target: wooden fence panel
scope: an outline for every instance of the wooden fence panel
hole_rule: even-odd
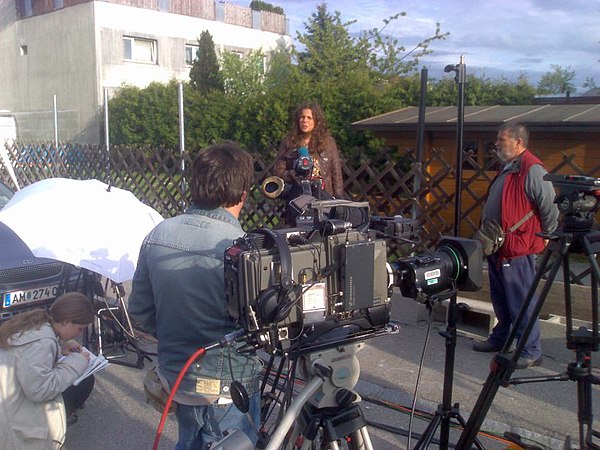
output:
[[[51,177],[64,177],[78,179],[97,179],[109,184],[132,191],[141,200],[154,208],[165,217],[172,217],[184,211],[189,202],[186,183],[191,165],[191,155],[186,153],[183,157],[175,150],[162,147],[113,146],[109,154],[104,146],[93,145],[63,144],[55,145],[51,142],[20,142],[7,147],[8,155],[22,187],[39,180]],[[354,153],[346,156],[343,168],[346,191],[353,200],[368,202],[372,215],[416,217],[422,226],[422,242],[416,251],[432,249],[442,236],[452,234],[454,225],[455,191],[455,170],[444,149],[433,149],[421,164],[416,161],[414,151],[399,153],[384,148],[368,159],[358,148]],[[260,190],[260,182],[272,172],[273,159],[254,153],[257,184],[253,187],[239,219],[246,230],[264,227],[282,227],[285,201],[265,199]],[[498,161],[486,160],[487,167],[480,167],[470,153],[465,153],[465,162],[470,169],[463,172],[461,224],[461,235],[470,238],[477,227],[486,190],[495,173],[491,168]],[[574,152],[565,150],[556,166],[548,168],[550,172],[600,176],[600,163],[588,173],[584,173]],[[404,256],[406,249],[398,243],[390,243],[391,255]],[[13,186],[8,173],[0,162],[0,179],[8,185]],[[590,273],[588,268],[584,273],[572,275],[577,282]],[[415,189],[418,176],[421,180],[419,189]]]

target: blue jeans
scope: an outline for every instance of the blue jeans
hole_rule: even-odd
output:
[[[250,408],[248,413],[252,418],[254,425],[250,422],[249,418],[232,404],[221,406],[212,405],[200,406],[194,406],[178,404],[176,414],[179,431],[179,439],[174,450],[205,450],[209,443],[217,442],[224,437],[223,431],[237,429],[243,431],[254,444],[257,440],[257,429],[260,425],[260,392],[250,396]]]
[[[507,338],[511,328],[514,324],[535,277],[535,256],[531,255],[514,258],[499,264],[498,256],[495,254],[488,257],[488,267],[490,282],[490,292],[494,311],[498,321],[488,339],[492,344],[503,345]],[[536,319],[523,349],[522,356],[529,358],[537,359],[542,355],[541,342],[540,322]],[[530,319],[538,300],[536,295],[534,295],[527,311],[516,333],[517,342],[521,338],[526,324]]]

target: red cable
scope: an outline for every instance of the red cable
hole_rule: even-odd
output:
[[[201,347],[195,352],[189,358],[180,372],[172,388],[169,396],[167,400],[158,426],[153,445],[152,450],[158,450],[158,446],[162,432],[168,413],[170,406],[181,382],[190,365],[197,359],[203,356],[206,351],[205,348]]]

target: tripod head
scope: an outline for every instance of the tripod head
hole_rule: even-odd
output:
[[[545,174],[544,180],[551,181],[554,186],[560,190],[554,200],[563,216],[563,227],[565,231],[588,231],[592,229],[594,218],[594,214],[600,207],[600,178],[589,177],[585,176],[571,175]]]
[[[345,406],[348,400],[347,394],[351,393],[355,394],[350,402],[361,400],[353,390],[360,376],[360,367],[357,354],[364,346],[364,342],[355,343],[308,354],[301,357],[299,367],[302,378],[308,383],[315,377],[320,377],[324,380],[319,394],[312,397],[309,401],[312,405],[318,408],[336,407]]]

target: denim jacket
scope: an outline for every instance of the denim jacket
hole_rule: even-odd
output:
[[[224,252],[243,232],[238,220],[225,209],[202,210],[192,205],[184,214],[165,220],[155,227],[145,239],[142,245],[129,299],[129,311],[134,320],[157,337],[159,370],[172,386],[188,358],[199,348],[215,342],[239,327],[228,317],[224,286]],[[243,383],[251,393],[255,391],[261,366],[254,355],[238,354],[234,348],[216,349],[208,351],[198,362],[191,365],[178,391],[202,397],[229,397],[229,382],[233,379]]]

